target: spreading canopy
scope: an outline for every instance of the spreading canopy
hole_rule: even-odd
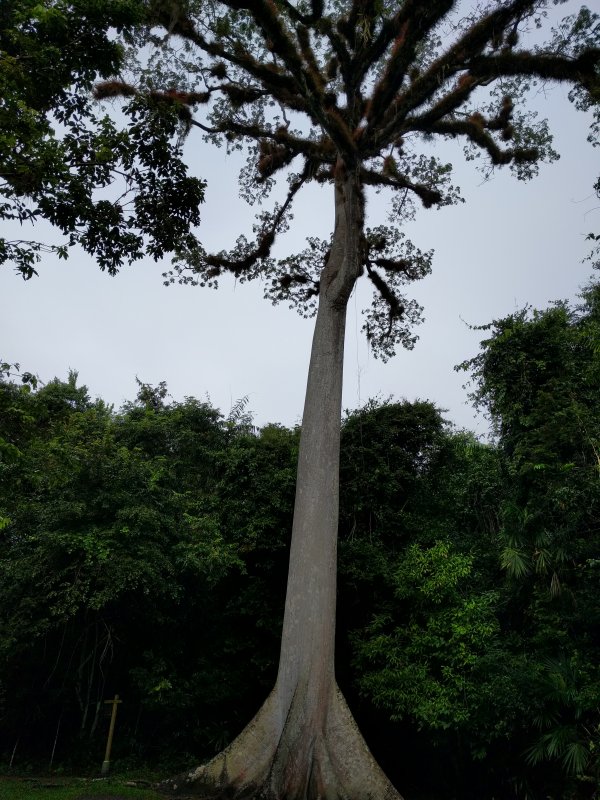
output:
[[[96,98],[124,96],[174,110],[186,132],[197,127],[211,143],[235,150],[247,146],[249,159],[241,174],[241,193],[250,202],[263,201],[275,187],[275,177],[286,175],[287,189],[270,210],[257,214],[254,242],[241,235],[232,250],[209,254],[193,236],[178,247],[173,270],[165,275],[167,283],[176,281],[215,286],[223,273],[233,273],[239,281],[262,278],[268,299],[290,301],[304,314],[315,313],[321,272],[331,244],[309,236],[305,251],[282,258],[274,258],[274,243],[289,225],[294,199],[308,182],[333,183],[340,169],[355,173],[362,189],[389,190],[393,196],[389,224],[367,229],[361,219],[360,269],[373,284],[374,298],[363,327],[377,355],[389,358],[397,344],[412,347],[411,325],[418,320],[420,308],[402,294],[404,285],[429,273],[432,253],[417,249],[399,229],[399,223],[415,214],[415,206],[440,207],[460,200],[458,189],[451,184],[451,168],[431,151],[431,141],[450,138],[464,143],[468,159],[483,157],[484,171],[507,165],[521,180],[534,176],[541,161],[557,158],[548,126],[526,107],[527,93],[536,82],[560,81],[576,87],[572,99],[587,108],[599,97],[598,15],[584,7],[557,26],[548,42],[532,45],[528,35],[545,23],[550,0],[517,0],[476,4],[439,0],[425,4],[415,0],[393,3],[369,0],[340,3],[315,0],[294,4],[287,0],[151,1],[146,4],[147,33],[137,42],[153,45],[150,56],[127,76],[96,85]]]
[[[374,297],[363,327],[376,353],[387,359],[399,343],[411,348],[421,308],[404,296],[404,285],[429,273],[432,253],[417,249],[399,229],[399,223],[414,215],[416,205],[439,207],[461,200],[451,181],[452,166],[438,159],[430,143],[441,138],[464,142],[469,160],[483,155],[484,171],[507,165],[522,180],[535,174],[540,161],[556,158],[547,124],[526,109],[526,95],[535,81],[563,81],[573,87],[571,98],[581,109],[598,108],[599,15],[584,7],[558,24],[544,44],[531,44],[531,32],[544,27],[551,0],[489,0],[485,3],[358,0],[343,2],[271,0],[109,0],[21,0],[2,9],[0,60],[0,216],[24,224],[46,218],[65,235],[59,246],[26,238],[0,240],[0,262],[13,262],[24,277],[32,277],[41,252],[52,250],[65,257],[68,245],[79,244],[110,272],[148,253],[156,259],[175,251],[175,265],[165,280],[214,285],[225,271],[242,281],[260,277],[270,301],[287,300],[309,316],[316,310],[320,275],[331,242],[308,238],[305,251],[275,259],[273,245],[289,224],[295,197],[308,182],[332,183],[339,168],[355,172],[362,188],[392,193],[390,224],[367,229],[361,219],[360,268],[373,285]],[[257,215],[254,241],[240,235],[233,250],[207,254],[194,232],[205,185],[189,175],[183,159],[183,136],[196,127],[214,144],[249,151],[240,191],[249,202],[263,201],[284,174],[288,185],[278,202]],[[101,116],[90,100],[92,86],[97,99],[124,98],[125,126],[113,114]],[[597,139],[598,117],[589,136]]]

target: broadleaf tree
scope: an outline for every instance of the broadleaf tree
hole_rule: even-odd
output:
[[[209,254],[193,234],[178,242],[173,268],[165,280],[213,286],[228,272],[239,280],[262,279],[269,299],[291,301],[302,313],[316,316],[301,435],[288,581],[278,675],[274,689],[253,720],[230,746],[210,762],[163,785],[174,793],[278,798],[399,797],[367,749],[335,680],[334,657],[340,422],[346,304],[359,278],[364,275],[373,285],[374,300],[366,315],[365,332],[376,353],[387,359],[398,345],[412,347],[420,308],[405,295],[405,285],[429,272],[432,253],[417,249],[399,227],[420,206],[435,209],[460,199],[451,181],[451,166],[438,159],[432,147],[436,139],[464,142],[468,159],[481,155],[490,170],[507,165],[520,178],[533,177],[540,161],[556,158],[548,126],[528,111],[528,91],[534,81],[565,82],[590,97],[598,97],[600,51],[591,37],[595,27],[580,25],[585,8],[574,15],[565,30],[578,30],[573,37],[549,30],[546,44],[527,43],[529,29],[548,28],[549,0],[487,0],[483,2],[356,0],[152,0],[143,3],[147,17],[125,71],[95,86],[96,99],[122,98],[126,110],[142,106],[177,118],[184,134],[199,130],[210,142],[248,151],[248,162],[241,176],[242,195],[263,202],[281,179],[288,184],[277,203],[257,215],[254,242],[241,235],[232,250]],[[309,238],[304,252],[276,258],[274,244],[290,224],[293,203],[302,188],[312,182],[330,187],[336,219],[330,241]],[[391,224],[366,227],[365,197],[372,190],[388,190],[392,196]]]
[[[79,245],[110,273],[146,254],[159,258],[172,249],[199,219],[198,207],[203,198],[204,182],[189,175],[182,158],[178,118],[173,110],[151,106],[141,97],[127,108],[126,125],[108,114],[99,115],[90,94],[94,83],[122,69],[126,46],[132,44],[136,27],[144,20],[144,6],[135,0],[20,0],[0,6],[0,219],[4,223],[0,244],[0,264],[11,264],[25,280],[33,277],[44,254],[53,253],[64,259],[72,246]],[[43,220],[55,229],[40,240],[34,236],[34,227]]]

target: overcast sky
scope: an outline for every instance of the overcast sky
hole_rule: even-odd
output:
[[[227,414],[235,400],[247,395],[257,425],[275,421],[291,426],[301,419],[313,323],[284,306],[274,307],[263,299],[260,285],[239,285],[224,279],[218,291],[189,287],[163,287],[161,275],[169,263],[138,262],[113,278],[101,273],[90,258],[74,251],[68,263],[45,256],[37,277],[25,283],[6,264],[0,271],[0,358],[17,363],[46,381],[75,368],[92,394],[118,406],[136,396],[135,376],[153,385],[164,379],[174,400],[192,396],[209,400]],[[413,351],[402,351],[385,365],[373,358],[361,333],[361,310],[369,304],[369,287],[361,284],[350,301],[346,345],[344,408],[355,408],[373,396],[431,400],[448,411],[447,417],[458,425],[484,434],[488,426],[468,405],[464,374],[454,372],[454,365],[476,354],[481,333],[467,328],[506,315],[528,303],[542,308],[554,299],[572,299],[591,274],[590,265],[581,263],[590,250],[584,235],[600,228],[600,213],[592,185],[600,172],[598,154],[586,140],[590,122],[568,102],[564,88],[554,88],[539,104],[549,117],[561,160],[542,167],[539,177],[528,183],[519,182],[506,171],[499,171],[487,182],[463,157],[459,146],[452,151],[456,180],[467,202],[444,210],[420,210],[407,231],[419,248],[435,250],[433,274],[408,290],[424,307],[425,323],[418,328],[420,338]],[[194,172],[208,180],[200,237],[209,249],[227,248],[251,223],[251,212],[238,197],[235,158],[205,144],[193,132],[187,146]],[[298,201],[291,233],[286,241],[290,250],[302,248],[305,235],[328,236],[333,224],[333,190],[328,187],[309,187]],[[373,198],[367,208],[370,225],[386,221],[381,198]]]

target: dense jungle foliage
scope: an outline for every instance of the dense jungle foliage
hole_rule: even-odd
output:
[[[370,402],[343,421],[337,675],[368,741],[390,778],[407,798],[597,798],[600,773],[600,601],[600,285],[591,284],[577,308],[560,302],[541,312],[525,310],[486,326],[480,354],[460,367],[472,375],[473,400],[489,415],[495,436],[490,444],[453,428],[430,402]],[[167,773],[215,753],[243,727],[272,685],[276,668],[286,579],[299,431],[272,424],[256,431],[241,400],[226,419],[206,401],[171,402],[165,385],[140,384],[137,398],[117,412],[77,384],[77,374],[39,386],[30,374],[16,377],[4,363],[0,394],[0,755],[5,768],[78,768],[101,764],[107,729],[105,700],[117,693],[122,697],[112,758],[122,766],[147,765]]]

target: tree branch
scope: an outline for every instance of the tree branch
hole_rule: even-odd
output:
[[[352,70],[350,54],[342,38],[334,28],[329,17],[323,17],[317,24],[316,29],[327,37],[336,56],[339,67],[347,94],[352,81]]]
[[[209,278],[216,278],[224,270],[232,273],[237,276],[241,275],[260,260],[268,258],[277,233],[278,228],[282,220],[289,209],[297,193],[309,177],[308,165],[305,165],[304,169],[295,181],[291,184],[284,203],[273,216],[271,223],[267,229],[262,232],[258,239],[256,246],[242,258],[232,258],[215,254],[205,256],[203,260],[205,265],[212,268]]]
[[[405,310],[403,305],[392,289],[380,274],[367,262],[367,275],[387,305],[389,310],[388,323],[388,329],[384,336],[389,337],[392,331],[395,320],[401,318]]]
[[[600,86],[600,78],[597,69],[600,64],[600,48],[590,48],[574,58],[547,54],[533,54],[521,51],[503,52],[487,56],[480,56],[469,60],[469,68],[471,73],[479,78],[495,78],[512,75],[528,75],[556,81],[568,81],[582,85],[588,90],[595,86]]]
[[[493,164],[498,165],[508,164],[513,161],[523,162],[530,161],[536,161],[539,156],[537,148],[512,148],[502,149],[485,129],[485,120],[479,115],[475,114],[467,120],[443,120],[420,127],[418,119],[413,120],[407,120],[407,126],[410,126],[410,130],[421,130],[428,133],[435,133],[452,136],[464,136],[487,152]]]
[[[409,113],[431,99],[450,78],[460,72],[469,68],[474,58],[479,56],[488,43],[498,36],[498,31],[505,28],[535,6],[533,0],[515,0],[510,5],[493,11],[474,25],[445,53],[433,62],[423,75],[417,77],[405,91],[399,93],[393,101],[390,97],[389,107],[382,117],[379,133],[374,133],[372,137],[378,149],[393,140],[401,129],[403,121]],[[465,83],[454,90],[458,94],[441,100],[439,105],[441,111],[447,98],[450,110],[463,95],[465,99],[478,84],[475,80],[471,86]]]
[[[174,19],[164,11],[157,16],[157,21],[169,32],[193,43],[204,52],[213,57],[220,58],[240,68],[260,82],[277,101],[290,108],[306,113],[315,123],[319,124],[319,119],[313,115],[312,111],[299,89],[297,83],[291,75],[285,73],[274,64],[267,64],[257,61],[240,43],[234,52],[229,51],[220,43],[208,41],[197,29],[189,18],[185,17],[182,13]]]
[[[335,149],[326,139],[318,142],[307,139],[301,139],[294,136],[284,127],[280,127],[275,130],[270,130],[259,126],[240,123],[229,117],[217,126],[207,126],[193,119],[190,124],[210,134],[225,134],[232,133],[258,142],[262,140],[269,139],[293,151],[294,155],[304,155],[310,162],[327,163],[334,164],[336,159]]]
[[[311,0],[311,13],[306,15],[297,10],[288,0],[282,0],[282,5],[294,20],[304,25],[313,25],[317,23],[323,18],[324,6],[323,0]]]
[[[270,49],[281,59],[306,104],[306,110],[314,121],[318,122],[324,129],[328,131],[328,117],[324,114],[321,101],[325,83],[312,52],[312,61],[308,58],[308,69],[305,69],[301,56],[282,22],[276,5],[268,0],[221,0],[224,4],[232,8],[240,8],[248,10],[263,33]],[[335,137],[338,126],[334,125],[331,134]],[[303,44],[308,42],[307,32]],[[302,50],[302,40],[298,42]]]
[[[357,53],[356,62],[352,65],[357,71],[357,75],[361,82],[372,64],[377,63],[393,40],[400,35],[403,25],[422,9],[424,4],[419,0],[406,0],[392,18],[384,21],[379,33],[370,46],[361,54]]]
[[[374,88],[367,111],[368,131],[378,126],[404,79],[409,66],[414,62],[417,48],[443,16],[447,14],[455,4],[455,0],[440,0],[434,3],[424,4],[418,0],[409,0],[402,8],[398,15],[397,32],[391,53],[382,76]]]
[[[363,167],[360,171],[360,178],[366,185],[381,186],[385,186],[397,189],[406,189],[411,191],[417,195],[421,200],[425,208],[429,208],[441,202],[443,198],[442,193],[423,184],[416,184],[412,182],[400,175],[394,176],[386,175]]]

